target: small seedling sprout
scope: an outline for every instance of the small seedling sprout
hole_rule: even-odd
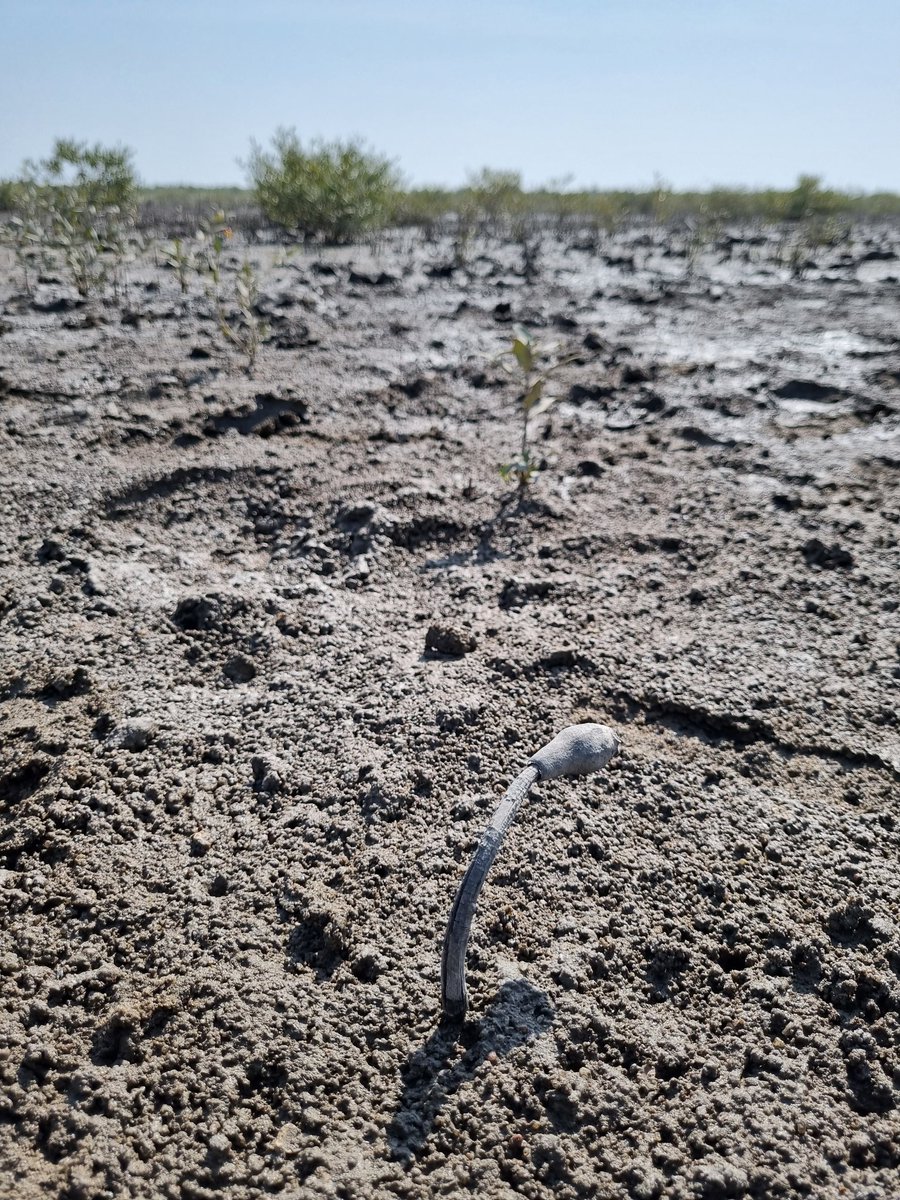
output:
[[[552,351],[539,346],[525,329],[517,327],[513,341],[502,357],[505,370],[517,372],[521,385],[520,397],[521,435],[519,455],[517,459],[500,466],[500,473],[503,480],[516,482],[520,494],[524,492],[539,471],[529,440],[531,419],[547,411],[556,402],[556,397],[545,390],[551,378],[561,368],[573,360],[576,356],[553,360]],[[514,360],[515,367],[508,362],[509,357]]]
[[[229,320],[221,304],[217,304],[217,320],[221,335],[247,357],[246,368],[248,373],[252,372],[260,345],[268,335],[268,326],[257,315],[258,286],[255,274],[249,262],[245,260],[235,279],[234,297],[238,308],[238,318],[235,323]]]
[[[196,255],[192,248],[180,237],[174,237],[170,248],[164,251],[163,260],[167,266],[175,272],[182,296],[188,295],[189,287],[190,274],[198,269]]]

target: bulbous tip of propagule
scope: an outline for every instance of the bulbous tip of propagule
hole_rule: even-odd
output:
[[[529,759],[530,764],[536,767],[542,780],[549,780],[568,775],[588,774],[599,770],[606,765],[619,749],[619,739],[612,729],[604,725],[591,723],[568,726]]]

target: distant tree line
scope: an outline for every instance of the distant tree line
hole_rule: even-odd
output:
[[[407,187],[394,162],[357,141],[302,142],[293,129],[280,129],[267,149],[253,142],[245,166],[248,188],[139,187],[129,150],[59,139],[47,160],[25,163],[19,178],[0,182],[0,211],[30,225],[30,236],[64,237],[67,225],[96,230],[99,238],[118,225],[120,217],[184,210],[188,219],[209,210],[244,211],[250,225],[261,219],[294,239],[347,242],[394,225],[432,226],[451,217],[461,227],[520,235],[524,224],[540,218],[610,230],[633,218],[667,222],[679,219],[710,224],[728,221],[797,222],[835,218],[875,219],[900,217],[900,194],[888,192],[868,194],[830,190],[817,175],[801,175],[792,189],[713,188],[705,191],[678,191],[660,180],[645,190],[605,189],[570,190],[554,185],[526,190],[518,173],[484,168],[458,189]]]

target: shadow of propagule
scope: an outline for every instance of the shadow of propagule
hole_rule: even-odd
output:
[[[521,978],[503,984],[493,1003],[478,1024],[440,1024],[422,1046],[411,1054],[403,1071],[403,1087],[395,1114],[388,1130],[389,1143],[394,1157],[402,1159],[413,1159],[428,1139],[440,1110],[462,1085],[474,1076],[480,1066],[492,1053],[500,1057],[507,1055],[514,1049],[538,1038],[552,1027],[556,1013],[546,994]]]

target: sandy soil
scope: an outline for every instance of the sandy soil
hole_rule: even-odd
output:
[[[172,275],[147,264],[133,271],[125,304],[82,304],[51,279],[29,301],[6,262],[0,344],[2,763],[0,770],[0,1194],[18,1197],[495,1197],[895,1197],[900,1191],[899,554],[900,234],[864,229],[792,280],[776,261],[777,235],[730,233],[692,267],[678,238],[635,228],[600,249],[546,237],[538,273],[525,277],[516,245],[479,245],[467,272],[450,269],[450,246],[399,234],[378,252],[254,250],[273,334],[251,379],[218,334],[200,290],[185,305]],[[524,807],[483,894],[470,951],[471,1023],[455,1030],[437,1027],[439,947],[454,890],[500,789],[560,727],[584,719],[614,725],[623,750],[602,776],[543,784]],[[495,469],[516,450],[515,390],[495,364],[514,320],[579,357],[559,378],[560,403],[536,429],[546,467],[526,505],[511,500]],[[424,653],[433,623],[459,635],[460,656]]]

